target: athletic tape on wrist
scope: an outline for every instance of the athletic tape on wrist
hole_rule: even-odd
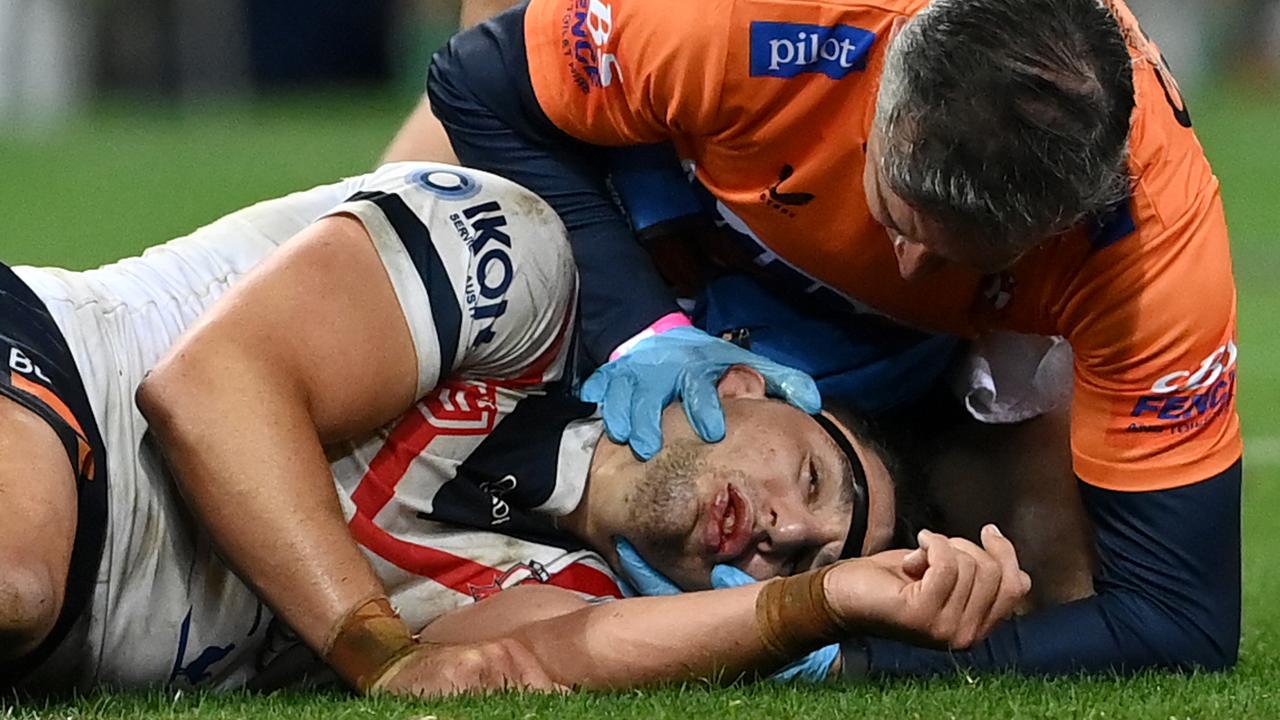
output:
[[[635,345],[644,340],[678,327],[692,326],[692,321],[683,312],[672,312],[662,317],[646,328],[621,344],[609,356],[610,361],[616,360],[629,352]]]
[[[778,662],[788,662],[821,646],[839,639],[848,632],[829,602],[823,587],[825,576],[837,566],[830,565],[819,569],[793,576],[776,578],[765,583],[757,597],[756,606],[756,625],[763,645]]]
[[[362,693],[385,682],[397,665],[423,646],[416,644],[402,619],[398,616],[385,596],[378,596],[360,603],[337,623],[323,649],[323,658],[342,678]]]

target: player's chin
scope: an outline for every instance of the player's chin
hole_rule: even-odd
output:
[[[708,559],[694,556],[686,556],[672,566],[666,575],[685,592],[708,590],[713,588],[711,577],[711,573],[714,566]]]

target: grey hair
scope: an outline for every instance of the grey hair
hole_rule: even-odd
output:
[[[917,210],[997,248],[1023,250],[1121,202],[1130,192],[1127,158],[1129,123],[1134,104],[1131,60],[1119,22],[1101,0],[935,0],[903,28],[887,50],[874,127],[881,141],[880,171],[887,185]]]

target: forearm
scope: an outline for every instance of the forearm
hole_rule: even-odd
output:
[[[523,586],[506,590],[481,602],[443,615],[421,630],[423,641],[448,644],[500,640],[513,640],[531,653],[554,681],[566,686],[618,689],[692,680],[731,682],[743,676],[762,676],[826,644],[858,624],[858,614],[830,605],[824,579],[836,578],[830,568],[774,581],[698,593],[633,598],[590,604],[573,592],[550,586]],[[831,580],[838,588],[871,582],[855,568],[852,576]]]
[[[187,501],[230,565],[312,649],[322,650],[331,629],[352,607],[383,590],[346,528],[322,445],[297,383],[289,378],[274,378],[245,353],[222,352],[214,361],[178,356],[139,393],[139,404],[162,444]]]
[[[634,598],[595,605],[520,628],[511,635],[532,652],[556,682],[587,688],[618,689],[689,680],[712,679],[718,682],[731,682],[746,674],[766,674],[780,664],[765,647],[756,628],[756,602],[761,585],[667,597]],[[814,648],[823,644],[815,639]]]

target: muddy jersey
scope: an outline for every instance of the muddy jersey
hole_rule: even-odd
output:
[[[561,223],[535,195],[502,178],[440,165],[406,163],[248,208],[133,259],[85,273],[21,267],[16,272],[46,306],[78,367],[102,441],[109,482],[105,540],[88,608],[54,652],[22,681],[30,688],[168,685],[229,688],[269,675],[272,683],[289,682],[305,665],[294,665],[298,641],[221,561],[184,506],[132,400],[138,384],[179,335],[230,287],[289,238],[321,217],[345,213],[364,224],[391,280],[415,344],[420,401],[401,418],[355,442],[328,449],[338,494],[356,536],[408,622],[421,626],[438,615],[516,584],[545,581],[593,598],[619,595],[607,564],[556,529],[551,518],[577,506],[600,427],[587,407],[561,391],[558,382],[569,362],[577,280]]]
[[[1138,491],[1180,486],[1220,473],[1241,456],[1242,444],[1235,406],[1237,345],[1235,290],[1219,185],[1193,132],[1177,86],[1158,52],[1120,0],[1111,3],[1126,35],[1132,56],[1136,101],[1131,136],[1132,194],[1123,204],[1025,257],[1007,273],[985,278],[953,266],[924,281],[901,280],[891,245],[867,208],[861,179],[887,37],[893,21],[924,9],[924,0],[706,0],[530,0],[524,20],[527,55],[537,103],[554,124],[577,139],[609,146],[672,141],[719,204],[717,209],[757,263],[790,277],[807,292],[925,329],[970,336],[996,329],[1067,337],[1076,353],[1072,440],[1076,473],[1085,481],[1105,488]]]

